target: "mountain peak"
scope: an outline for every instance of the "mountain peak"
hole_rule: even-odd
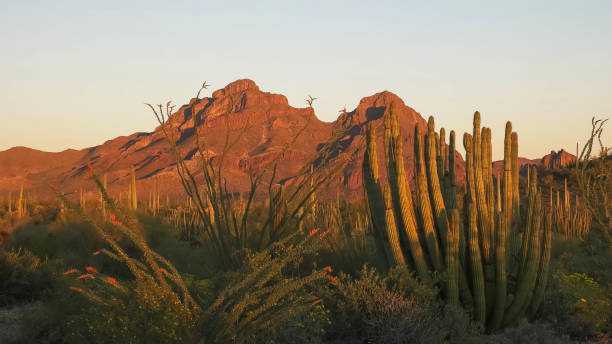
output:
[[[256,92],[260,92],[259,88],[255,82],[249,79],[240,79],[226,85],[223,89],[216,90],[212,95],[213,99],[218,99],[227,96],[236,94],[244,91],[251,90]]]
[[[355,110],[347,114],[351,119],[352,123],[358,125],[363,125],[370,121],[376,121],[383,117],[385,112],[393,102],[395,105],[395,110],[406,128],[412,128],[415,124],[420,123],[425,124],[423,117],[412,108],[406,105],[400,97],[389,91],[382,91],[361,99]]]

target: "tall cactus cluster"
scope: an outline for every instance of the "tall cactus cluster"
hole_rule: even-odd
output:
[[[551,190],[553,225],[554,231],[561,234],[565,239],[575,239],[582,240],[588,234],[591,224],[591,214],[584,204],[580,200],[576,194],[574,205],[572,205],[570,193],[567,186],[567,178],[564,183],[563,198],[561,198],[559,190],[555,193]]]
[[[408,265],[425,283],[437,283],[446,301],[451,304],[464,307],[475,319],[493,330],[515,323],[521,318],[536,311],[542,301],[547,282],[551,243],[551,215],[543,216],[540,192],[538,188],[536,170],[532,171],[527,202],[521,207],[518,191],[518,137],[509,121],[506,126],[504,150],[504,175],[495,185],[492,170],[491,130],[480,126],[480,114],[475,112],[473,134],[466,133],[463,138],[466,155],[466,181],[464,202],[458,202],[458,189],[455,166],[455,133],[451,131],[447,150],[444,128],[436,133],[433,116],[429,118],[427,132],[424,136],[420,125],[416,125],[414,138],[415,176],[415,193],[412,192],[405,172],[403,156],[403,140],[400,134],[398,117],[392,103],[384,119],[384,139],[385,163],[388,179],[386,183],[380,180],[376,141],[376,129],[373,122],[368,123],[363,168],[363,181],[378,249],[390,265]]]

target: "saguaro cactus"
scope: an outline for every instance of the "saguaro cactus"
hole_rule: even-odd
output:
[[[17,202],[17,214],[18,218],[22,218],[24,214],[24,205],[23,192],[24,188],[23,184],[21,184],[19,196],[19,198]]]
[[[130,192],[130,196],[131,208],[135,210],[138,208],[138,200],[136,187],[136,183],[135,170],[133,164],[131,167],[131,177]]]
[[[8,194],[8,215],[11,219],[13,215],[12,204],[12,194],[10,191]]]
[[[431,282],[430,274],[435,273],[446,278],[440,286],[448,303],[465,307],[474,319],[493,329],[517,322],[524,314],[535,312],[539,306],[546,286],[550,255],[550,215],[542,222],[541,195],[537,187],[537,172],[532,170],[525,214],[520,214],[518,184],[515,180],[518,175],[518,136],[512,132],[511,122],[507,122],[504,146],[504,170],[502,190],[501,176],[497,178],[497,202],[492,173],[491,129],[480,127],[480,113],[475,113],[473,135],[465,133],[464,138],[466,153],[466,197],[463,214],[457,207],[455,177],[455,133],[451,131],[448,154],[443,153],[446,148],[444,131],[437,135],[433,117],[429,118],[426,136],[422,135],[420,126],[416,124],[414,142],[416,197],[413,205],[404,169],[402,139],[399,132],[399,122],[392,103],[385,117],[385,134],[384,138],[388,185],[381,191],[376,154],[376,137],[373,123],[368,123],[366,152],[364,156],[363,179],[372,221],[377,237],[377,246],[390,265],[405,265],[407,254],[411,257],[419,277]]]
[[[103,218],[106,219],[106,207],[102,192],[100,190],[100,197],[101,213]],[[106,172],[103,176],[103,186],[105,191],[107,192],[107,176]]]

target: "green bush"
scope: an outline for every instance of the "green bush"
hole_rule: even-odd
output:
[[[30,302],[41,298],[50,293],[59,284],[60,280],[57,263],[50,261],[42,261],[27,250],[16,250],[6,251],[0,248],[0,307],[17,303]]]
[[[566,336],[562,336],[555,332],[553,328],[549,325],[541,324],[533,324],[526,321],[522,320],[517,328],[506,328],[502,333],[486,337],[485,342],[491,344],[511,344],[518,343],[541,344],[556,344],[575,343]]]
[[[585,274],[581,273],[570,273],[559,272],[553,275],[549,298],[543,306],[541,313],[545,319],[563,328],[574,337],[594,339],[610,334],[612,329],[612,300],[610,291]]]
[[[331,320],[333,325],[329,329],[329,338],[342,342],[407,343],[425,343],[464,342],[476,340],[481,330],[479,326],[471,322],[468,316],[462,310],[441,304],[436,298],[435,289],[422,285],[407,270],[400,268],[393,269],[386,277],[381,277],[374,269],[364,267],[358,279],[353,279],[347,275],[342,275],[336,287],[328,291],[324,297],[324,301],[331,311]]]
[[[103,303],[91,303],[82,312],[71,317],[66,323],[67,331],[65,339],[67,343],[178,343],[193,342],[194,327],[197,321],[197,315],[182,304],[176,294],[167,292],[156,283],[149,283],[145,281],[129,284],[127,293],[117,293]],[[97,287],[96,294],[102,293],[101,287]],[[114,288],[109,285],[109,289]]]

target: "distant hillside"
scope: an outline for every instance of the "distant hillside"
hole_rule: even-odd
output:
[[[405,161],[408,177],[412,178],[414,163],[412,148],[415,124],[426,127],[425,119],[395,94],[385,91],[363,98],[354,110],[341,114],[336,121],[329,123],[321,121],[317,118],[312,107],[296,108],[289,105],[286,96],[261,91],[252,80],[244,79],[233,82],[202,99],[191,99],[188,104],[182,106],[170,117],[179,150],[187,163],[197,169],[199,163],[195,149],[194,117],[199,119],[201,139],[206,141],[206,148],[214,163],[223,149],[227,126],[234,137],[245,125],[249,126],[237,145],[225,156],[223,172],[231,192],[244,192],[249,188],[248,168],[262,166],[276,157],[283,147],[305,127],[295,144],[284,156],[278,172],[279,181],[292,178],[303,165],[316,154],[321,145],[330,139],[335,127],[342,123],[349,126],[348,134],[339,139],[335,146],[338,151],[352,151],[360,147],[365,126],[373,121],[378,129],[379,160],[384,160],[382,118],[390,103],[395,103],[400,122],[400,131],[405,140]],[[98,174],[107,174],[111,195],[128,189],[130,167],[135,165],[139,193],[146,197],[154,184],[158,185],[162,193],[175,196],[182,195],[182,189],[175,170],[175,160],[159,127],[152,132],[136,133],[111,139],[100,145],[81,150],[68,150],[58,153],[49,153],[22,147],[16,147],[0,153],[0,191],[17,190],[23,182],[25,188],[40,195],[49,194],[48,184],[55,184],[67,193],[76,194],[82,188],[93,197],[95,191],[92,183],[82,179],[89,162]],[[361,173],[362,153],[343,170],[337,181],[323,192],[330,195],[340,192],[347,195],[361,195]],[[519,164],[542,164],[546,166],[564,166],[576,158],[561,150],[537,160],[521,159]],[[463,183],[465,176],[464,162],[460,154],[456,153],[458,183]],[[499,161],[493,167],[497,171],[503,168]],[[385,169],[381,168],[381,176],[385,179]]]

